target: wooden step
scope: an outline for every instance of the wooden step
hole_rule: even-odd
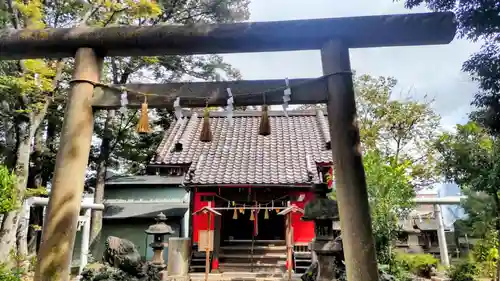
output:
[[[286,243],[286,241],[284,240],[243,240],[224,240],[224,242],[228,243],[241,244],[245,243],[250,244],[252,244],[252,242],[255,244],[263,244],[263,243],[271,245],[282,245]]]
[[[220,270],[225,274],[231,272],[239,272],[256,273],[275,274],[279,274],[285,272],[285,265],[275,264],[276,263],[268,264],[254,264],[253,266],[249,263],[220,263]]]
[[[302,269],[306,270],[310,267],[308,266],[296,266],[297,269]]]
[[[285,246],[270,246],[254,245],[253,249],[256,250],[260,250],[279,251],[286,251],[287,247]],[[226,246],[221,246],[220,248],[223,250],[233,251],[244,250],[250,250],[251,248],[251,244],[250,246],[246,245],[228,245]]]
[[[294,256],[297,258],[309,258],[309,260],[312,256],[312,253],[310,252],[294,252]]]
[[[275,258],[273,259],[280,258],[285,258],[288,256],[285,254],[274,253],[258,254],[253,254],[255,255],[247,254],[227,254],[224,253],[220,254],[220,256],[221,258],[238,259],[244,258],[249,259],[253,258],[254,259],[266,259]]]
[[[279,261],[275,263],[264,263],[257,261],[255,261],[253,265],[249,263],[228,262],[222,262],[219,264],[226,266],[247,267],[280,267],[285,266],[285,261]]]

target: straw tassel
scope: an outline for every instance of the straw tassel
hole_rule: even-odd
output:
[[[268,220],[266,219],[269,219],[269,214],[268,209],[265,209],[264,218],[264,219]]]
[[[200,136],[200,141],[203,142],[211,142],[212,140],[212,134],[210,126],[209,112],[208,108],[209,107],[205,108],[203,120],[203,124]]]
[[[234,209],[233,218],[234,220],[238,219],[238,214],[237,209]]]
[[[268,107],[267,105],[263,105],[262,108],[262,115],[260,123],[259,134],[265,136],[270,135],[270,122],[269,118]]]
[[[254,210],[251,210],[251,212],[250,221],[254,221],[255,219],[254,214]]]
[[[145,94],[144,98],[144,102],[142,103],[141,110],[141,114],[138,123],[137,128],[137,132],[141,134],[149,133],[150,131],[149,123],[148,108],[147,97]]]

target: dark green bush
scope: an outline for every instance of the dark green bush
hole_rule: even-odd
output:
[[[452,281],[474,281],[478,280],[481,270],[477,263],[476,263],[472,261],[467,261],[461,263],[457,265],[451,266],[448,271],[448,276],[451,280]]]
[[[3,264],[0,264],[0,281],[21,281],[22,279],[22,272],[18,270],[9,268],[9,267]]]
[[[416,254],[398,253],[396,256],[396,260],[398,260],[406,270],[420,277],[431,278],[433,271],[437,268],[438,264],[438,260],[433,256],[429,254]]]

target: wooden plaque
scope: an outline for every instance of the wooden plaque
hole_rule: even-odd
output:
[[[206,231],[208,230],[199,230],[198,249],[198,251],[204,252],[207,250],[207,246],[209,251],[213,251],[213,245],[214,235],[214,231],[212,230]],[[208,236],[208,242],[207,240],[207,234]]]

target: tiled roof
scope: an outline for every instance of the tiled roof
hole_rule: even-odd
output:
[[[312,180],[317,181],[316,162],[331,162],[331,150],[327,150],[327,144],[330,140],[325,113],[319,110],[308,111],[290,111],[287,118],[283,112],[269,111],[271,130],[271,135],[263,136],[258,134],[261,111],[244,111],[234,112],[233,125],[229,124],[224,112],[210,112],[210,121],[213,138],[212,142],[200,142],[199,137],[203,122],[202,116],[194,113],[174,123],[165,134],[164,138],[157,150],[157,156],[152,164],[178,165],[183,164],[191,164],[190,168],[194,174],[190,180],[192,184],[272,184],[291,185],[308,184],[312,175]],[[176,145],[182,144],[182,151],[175,150]]]
[[[177,186],[182,184],[183,180],[183,176],[171,176],[165,177],[167,176],[147,175],[140,175],[138,176],[114,176],[106,179],[106,186],[111,186],[140,185],[172,185]]]

